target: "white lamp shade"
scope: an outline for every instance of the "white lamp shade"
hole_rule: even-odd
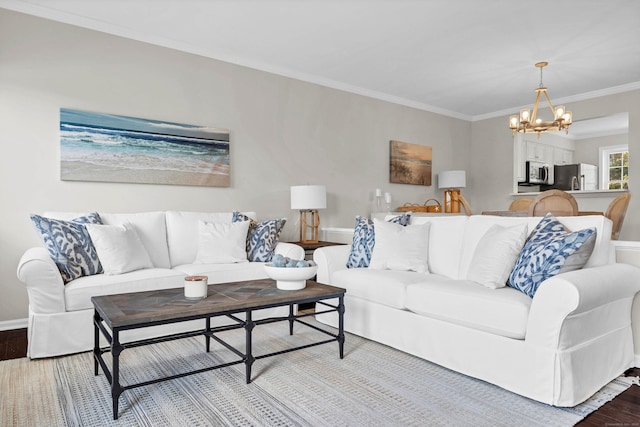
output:
[[[301,186],[291,186],[291,209],[302,210],[326,209],[326,187],[322,185],[303,185]]]
[[[439,180],[439,189],[448,188],[462,188],[466,187],[466,174],[464,170],[455,170],[451,171],[444,171],[440,172],[438,176]]]

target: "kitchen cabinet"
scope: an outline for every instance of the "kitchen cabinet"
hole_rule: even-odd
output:
[[[573,164],[574,151],[567,149],[558,147],[554,147],[553,161],[555,165]]]
[[[544,162],[543,157],[544,159],[544,148],[542,145],[532,141],[526,141],[526,159],[530,161]]]
[[[521,134],[517,134],[514,138],[514,156],[515,160],[514,167],[515,177],[516,183],[521,182],[525,180],[525,174],[526,170],[525,166],[526,156],[526,141],[523,139]]]
[[[550,166],[554,164],[554,147],[549,145],[536,142],[532,141],[526,141],[526,160],[541,162],[550,165]]]

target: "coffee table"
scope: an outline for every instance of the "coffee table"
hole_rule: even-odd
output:
[[[98,376],[101,367],[110,384],[113,403],[113,419],[118,419],[118,401],[121,394],[130,389],[242,363],[245,364],[247,385],[251,382],[251,367],[256,360],[310,347],[337,341],[341,360],[344,354],[344,289],[308,280],[305,289],[292,291],[278,290],[274,280],[266,279],[209,285],[207,298],[195,301],[185,299],[183,288],[179,288],[91,297],[94,307],[94,374]],[[134,384],[121,385],[119,355],[126,349],[200,335],[205,335],[205,352],[210,352],[210,343],[212,338],[238,356],[238,360]],[[254,355],[252,351],[252,334],[255,326],[278,321],[289,321],[289,334],[293,336],[293,324],[300,323],[328,335],[330,339],[286,349],[268,354]],[[124,343],[120,343],[120,332],[159,325],[186,321],[195,319],[205,319],[204,329]],[[302,320],[303,317],[335,311],[339,317],[339,326],[337,334]],[[221,339],[216,333],[245,328],[245,346],[244,353]],[[280,306],[289,306],[289,316],[253,320],[253,311]],[[294,314],[294,305],[306,303],[316,303],[316,313]],[[226,316],[233,321],[230,325],[211,327],[211,317]],[[103,357],[104,353],[112,353],[112,370],[108,367]],[[100,332],[107,339],[109,347],[100,348]],[[323,300],[338,298],[337,306]],[[240,312],[245,314],[245,320],[236,317]]]

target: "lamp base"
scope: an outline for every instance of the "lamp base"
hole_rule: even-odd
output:
[[[301,243],[318,243],[318,232],[320,221],[318,210],[300,210],[300,239],[299,239]],[[311,237],[307,238],[307,231],[310,231],[310,236]],[[307,220],[308,215],[311,219]]]
[[[460,189],[448,189],[444,191],[444,203],[445,213],[460,213]]]

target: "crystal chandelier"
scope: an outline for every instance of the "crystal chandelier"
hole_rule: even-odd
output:
[[[543,86],[542,77],[542,70],[549,62],[539,62],[534,65],[540,69],[540,85],[535,90],[537,94],[532,113],[527,109],[522,109],[519,116],[515,115],[510,116],[509,122],[509,126],[514,136],[516,132],[527,133],[537,133],[539,138],[540,133],[545,132],[553,132],[565,129],[566,134],[572,122],[572,112],[566,111],[564,106],[559,106],[554,108],[547,93],[547,88]],[[543,93],[554,117],[554,121],[544,121],[537,116],[540,99]]]

